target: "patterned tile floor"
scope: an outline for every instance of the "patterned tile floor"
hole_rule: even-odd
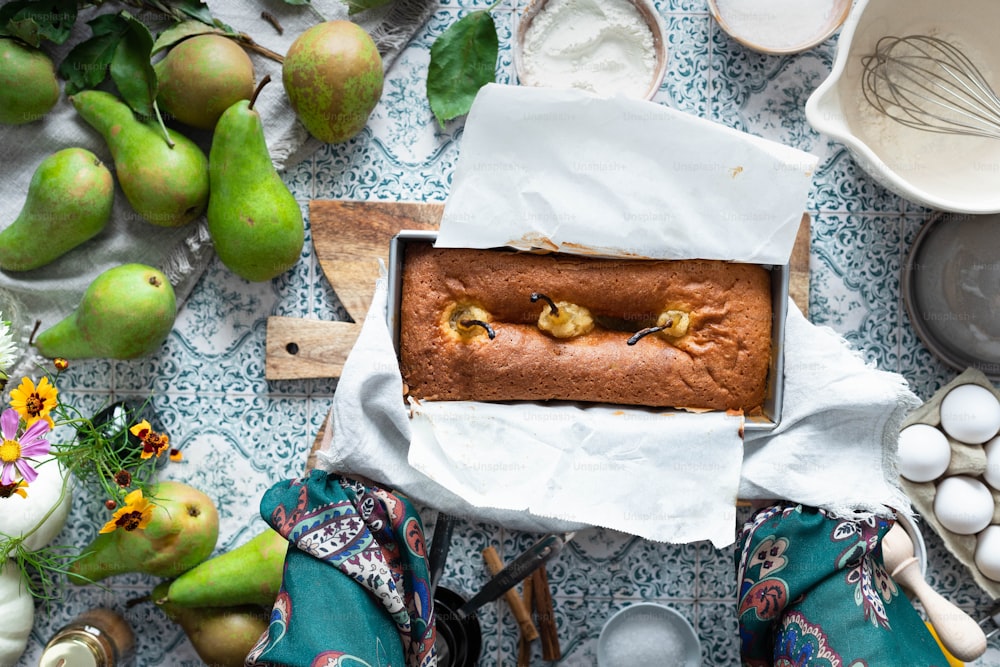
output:
[[[808,151],[821,159],[807,207],[813,217],[810,318],[833,328],[882,368],[902,373],[924,399],[955,375],[920,345],[909,324],[900,297],[900,271],[910,241],[931,213],[884,190],[857,167],[843,147],[815,133],[804,120],[804,101],[830,71],[837,38],[798,56],[768,57],[747,50],[722,33],[709,15],[704,0],[656,0],[667,30],[670,61],[656,102]],[[222,518],[220,550],[239,543],[262,523],[254,510],[261,492],[275,481],[296,475],[331,404],[334,381],[265,381],[264,376],[265,322],[269,315],[343,319],[344,313],[323,277],[307,238],[300,264],[270,284],[247,284],[215,262],[209,267],[180,314],[175,330],[157,355],[134,362],[94,362],[74,365],[63,388],[66,397],[97,406],[111,397],[152,397],[171,437],[186,453],[186,463],[167,468],[168,474],[214,490]],[[593,665],[600,626],[613,611],[638,600],[657,600],[680,610],[701,636],[704,665],[738,666],[733,553],[704,543],[677,545],[656,544],[604,530],[586,530],[549,567],[565,665]],[[460,148],[463,120],[438,127],[423,96],[430,43],[462,13],[491,5],[490,0],[441,0],[440,6],[402,54],[386,80],[384,96],[363,134],[345,144],[324,148],[284,175],[305,211],[310,198],[403,201],[445,201]],[[459,525],[444,582],[464,592],[476,591],[485,578],[479,554],[484,546],[493,544],[506,559],[518,554],[538,536],[514,533],[496,525]],[[22,665],[35,665],[42,642],[77,610],[100,603],[123,609],[126,600],[146,593],[152,583],[144,576],[116,577],[107,589],[73,588],[59,604],[41,608]],[[193,666],[201,663],[181,632],[155,610],[139,604],[126,613],[139,628],[139,665]],[[978,618],[991,604],[933,534],[926,534],[930,555],[929,580],[941,592]],[[513,665],[518,627],[503,604],[490,604],[480,613],[485,633],[481,665]],[[509,42],[525,0],[503,0],[493,9],[501,42],[498,80],[515,83]],[[76,503],[62,541],[81,545],[91,536],[99,518],[92,503]],[[1000,649],[993,647],[977,665],[1000,665]],[[427,509],[428,530],[433,530],[434,512]],[[542,662],[536,645],[535,665]]]

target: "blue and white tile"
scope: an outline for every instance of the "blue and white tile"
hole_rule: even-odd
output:
[[[709,23],[711,19],[706,15],[669,14],[663,17],[666,33],[667,65],[663,81],[653,101],[702,118],[709,117]]]
[[[698,553],[698,563],[696,585],[696,598],[700,600],[730,600],[735,607],[737,591],[735,549],[734,544],[720,549],[707,542],[697,543]]]
[[[901,198],[885,189],[864,172],[844,146],[825,137],[819,141],[826,141],[828,147],[824,150],[818,143],[816,153],[821,159],[814,178],[814,188],[811,196],[813,208],[823,210],[859,212],[873,211],[878,212],[899,212],[903,206]]]
[[[898,342],[899,312],[898,291],[900,263],[899,216],[891,216],[829,213],[818,215],[813,222],[813,243],[810,267],[814,293],[811,298],[810,315],[814,323],[829,325],[864,353],[865,359],[875,362],[886,371],[898,368]]]

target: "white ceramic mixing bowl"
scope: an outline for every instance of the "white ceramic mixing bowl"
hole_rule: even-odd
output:
[[[960,11],[954,4],[931,0],[858,0],[843,25],[831,74],[807,100],[806,117],[812,127],[848,147],[856,162],[884,187],[907,199],[930,208],[962,213],[983,214],[1000,212],[1000,139],[939,134],[906,127],[878,112],[866,101],[861,89],[862,57],[873,52],[880,37],[917,34],[937,36],[959,47],[983,72],[996,90],[1000,91],[1000,43],[996,35],[1000,19],[1000,3],[993,0],[963,0]]]

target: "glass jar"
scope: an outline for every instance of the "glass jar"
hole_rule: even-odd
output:
[[[82,613],[57,632],[45,647],[39,660],[39,667],[125,667],[133,664],[135,645],[134,632],[126,620],[112,609],[97,608]]]

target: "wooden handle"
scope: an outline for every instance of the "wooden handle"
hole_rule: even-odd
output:
[[[533,622],[530,614],[525,606],[523,601],[513,587],[505,593],[504,597],[511,609],[514,616],[518,623],[523,637],[528,641],[533,641],[539,637],[538,631]],[[482,553],[487,566],[491,573],[495,575],[503,569],[503,563],[494,547],[488,546]]]
[[[267,321],[266,335],[265,376],[267,380],[286,379],[330,378],[340,376],[345,361],[361,330],[361,323],[312,320],[297,318],[270,316]]]
[[[987,647],[987,639],[983,630],[974,619],[942,596],[925,581],[917,568],[911,563],[896,574],[897,580],[917,597],[921,603],[942,644],[956,658],[964,662],[972,662],[984,654]]]

